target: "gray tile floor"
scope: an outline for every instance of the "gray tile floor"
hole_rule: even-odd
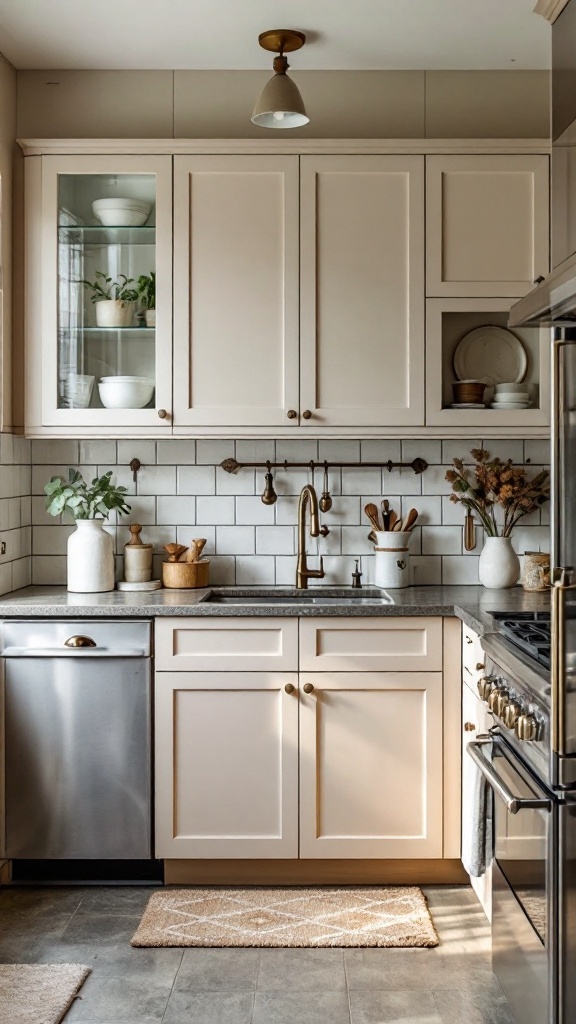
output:
[[[10,889],[0,890],[0,962],[46,963],[75,962],[89,965],[93,971],[65,1018],[65,1023],[120,1024],[395,1024],[515,1024],[490,966],[489,927],[471,889],[460,887],[425,888],[441,942],[437,949],[303,949],[134,949],[128,944],[149,896],[150,888],[108,888]]]

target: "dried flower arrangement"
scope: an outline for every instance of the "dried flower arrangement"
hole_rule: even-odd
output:
[[[543,470],[530,480],[524,467],[513,466],[511,459],[504,462],[498,458],[491,459],[488,451],[483,448],[472,449],[470,453],[475,460],[475,466],[466,467],[461,459],[453,458],[454,469],[447,470],[446,478],[452,485],[451,501],[463,503],[469,514],[477,516],[487,535],[491,537],[510,537],[512,529],[522,517],[534,511],[549,499],[549,474],[547,470]],[[498,523],[496,513],[498,508],[503,510]]]

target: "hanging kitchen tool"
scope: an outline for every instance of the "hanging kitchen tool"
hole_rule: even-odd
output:
[[[381,531],[381,525],[379,519],[379,515],[377,506],[373,503],[367,503],[364,508],[364,511],[374,529],[377,531]]]
[[[476,546],[476,534],[473,514],[467,513],[464,520],[464,545],[466,550],[469,551],[474,550]]]
[[[328,480],[328,465],[326,461],[324,463],[324,475],[323,492],[319,502],[320,511],[324,513],[329,511],[332,507],[332,498],[329,491]]]
[[[260,500],[266,505],[273,505],[277,500],[277,494],[274,489],[273,482],[273,476],[271,470],[271,465],[270,461],[266,461],[266,467],[267,471],[265,475],[265,487]]]

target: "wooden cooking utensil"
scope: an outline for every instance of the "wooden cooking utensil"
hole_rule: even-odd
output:
[[[383,530],[387,532],[390,528],[390,522],[389,503],[388,499],[383,499],[381,503],[381,508],[383,524]]]
[[[406,532],[411,531],[418,517],[418,511],[413,508],[409,510],[406,516],[405,516],[401,526],[401,531]]]
[[[376,544],[377,542],[377,538],[376,534],[372,529],[367,536],[367,539],[372,543]]]
[[[379,519],[379,515],[377,506],[373,503],[369,503],[364,507],[364,511],[374,529],[380,532],[381,526]]]
[[[186,562],[193,563],[199,561],[203,549],[206,543],[206,539],[203,538],[193,540],[191,546],[186,555]]]
[[[397,522],[398,518],[397,514],[392,510],[389,514],[388,530],[390,531],[394,530],[396,522]]]
[[[179,559],[181,554],[186,551],[186,545],[181,545],[176,543],[172,543],[164,546],[164,548],[168,554],[168,562],[177,562]]]

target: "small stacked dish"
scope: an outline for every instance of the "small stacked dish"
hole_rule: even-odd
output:
[[[126,376],[114,376],[102,377],[98,384],[100,399],[105,408],[118,408],[135,409],[144,408],[151,401],[154,391],[154,381],[146,377],[124,375]]]
[[[507,382],[509,383],[499,383],[494,385],[494,395],[490,404],[492,409],[507,410],[514,410],[525,409],[529,407],[531,403],[530,386],[526,384]]]
[[[92,210],[95,216],[104,226],[123,227],[135,227],[144,225],[151,211],[152,203],[134,198],[104,198],[92,202]]]

